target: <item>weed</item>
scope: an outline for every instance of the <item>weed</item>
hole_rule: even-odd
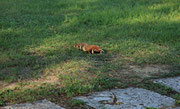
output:
[[[0,100],[0,106],[1,106],[5,105],[5,101],[1,99]]]
[[[176,105],[179,106],[180,104],[180,100],[176,100]]]
[[[85,105],[85,102],[81,100],[71,100],[70,103],[72,106],[78,106]]]
[[[157,109],[159,108],[150,107],[145,108],[148,109]]]
[[[175,100],[180,100],[180,94],[176,94],[172,96],[174,97],[173,98],[177,99]]]
[[[118,84],[119,80],[120,79],[106,77],[106,76],[101,75],[100,77],[95,79],[94,81],[95,87],[94,85],[95,90],[100,90],[109,89],[116,88],[114,87],[118,86],[119,82]]]
[[[73,78],[71,75],[59,75],[61,76],[59,77],[64,79],[63,83],[65,86],[66,87],[62,89],[64,89],[63,92],[64,92],[69,96],[73,96],[75,94],[80,94],[87,93],[87,92],[92,90],[93,89],[93,85],[91,84],[84,84],[88,81],[87,80],[81,79],[79,79],[75,76],[77,76],[76,74]]]

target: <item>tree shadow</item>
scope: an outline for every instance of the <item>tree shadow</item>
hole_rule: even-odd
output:
[[[162,4],[166,2],[162,0],[156,1],[142,0],[138,1],[130,0],[125,1],[121,0],[114,0],[113,2],[108,0],[99,0],[91,2],[81,2],[63,1],[56,0],[43,2],[34,0],[33,2],[38,4],[31,4],[30,1],[21,4],[22,8],[15,7],[9,10],[10,14],[5,13],[0,18],[2,19],[0,37],[1,62],[0,69],[0,80],[5,81],[14,82],[20,80],[26,80],[36,78],[44,74],[44,70],[50,66],[66,62],[67,60],[71,60],[80,57],[94,63],[94,61],[85,53],[81,53],[73,48],[73,44],[80,42],[87,42],[91,44],[98,44],[107,50],[106,56],[119,54],[120,53],[127,56],[133,56],[132,54],[139,53],[136,51],[140,48],[141,50],[152,49],[152,47],[148,47],[151,43],[159,45],[168,46],[173,48],[175,43],[176,45],[178,40],[180,41],[178,30],[180,31],[178,26],[180,23],[175,21],[161,21],[155,18],[154,20],[149,18],[146,21],[146,16],[144,19],[135,21],[134,18],[140,18],[141,15],[145,16],[154,13],[149,9],[144,8],[158,4]],[[134,19],[134,23],[130,21]],[[17,8],[17,11],[12,10]],[[99,58],[98,55],[95,60]],[[145,9],[145,12],[142,10]]]

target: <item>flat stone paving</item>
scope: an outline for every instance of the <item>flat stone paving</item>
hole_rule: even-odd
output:
[[[160,108],[173,109],[180,109],[180,107],[173,107],[175,104],[175,99],[155,93],[155,92],[140,88],[134,88],[130,87],[132,88],[120,89],[115,89],[108,91],[95,92],[92,94],[88,96],[85,96],[75,97],[75,99],[83,100],[88,105],[94,108],[99,109],[145,109],[148,107]],[[53,103],[47,100],[40,100],[42,101],[37,101],[33,103],[15,104],[15,105],[3,107],[2,109],[66,109]],[[163,84],[174,89],[176,91],[180,93],[180,77],[175,77],[171,78],[157,79],[153,82]]]
[[[124,89],[116,89],[109,91],[96,92],[92,94],[89,96],[85,96],[75,97],[75,99],[82,100],[85,102],[90,106],[97,109],[104,109],[102,108],[109,109],[145,109],[148,107],[161,108],[166,107],[170,107],[174,105],[175,105],[175,99],[165,96],[159,94],[145,89],[139,88],[128,88]],[[116,97],[117,99],[117,100],[115,99]]]
[[[10,106],[3,107],[2,109],[66,109],[64,108],[63,108],[47,100],[40,100],[42,101],[33,102],[35,103],[30,103],[18,104]]]
[[[180,93],[180,75],[179,77],[167,78],[162,79],[158,79],[153,82],[158,83],[168,86],[166,87],[171,87],[172,88],[176,91]]]

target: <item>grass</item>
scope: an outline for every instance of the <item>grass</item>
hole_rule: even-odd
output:
[[[180,105],[180,100],[176,100],[176,105],[180,106],[178,105]]]
[[[180,69],[180,36],[179,32],[180,18],[180,4],[179,0],[110,0],[37,0],[28,1],[22,0],[1,0],[0,3],[0,85],[0,105],[4,105],[10,103],[32,101],[50,96],[58,96],[62,95],[66,96],[70,96],[82,94],[96,90],[102,90],[119,87],[121,88],[141,84],[143,88],[145,84],[139,81],[143,79],[139,75],[133,74],[122,74],[123,69],[127,70],[129,65],[147,65],[151,64],[158,65],[167,65],[172,66],[177,73],[175,74],[166,74],[171,76],[175,75],[178,76]],[[100,45],[105,52],[104,54],[93,55],[79,51],[73,47],[74,43],[86,42],[90,44],[95,44]],[[14,84],[15,84],[13,88],[8,88],[8,86]],[[53,89],[57,94],[51,93]]]
[[[72,100],[71,103],[73,106],[84,105],[85,105],[85,102],[81,100]]]

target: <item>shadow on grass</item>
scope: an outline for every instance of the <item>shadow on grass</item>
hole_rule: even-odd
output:
[[[45,69],[51,66],[64,63],[69,60],[75,59],[79,57],[86,59],[90,62],[94,63],[88,55],[81,53],[73,48],[73,44],[80,42],[86,42],[94,44],[98,44],[108,51],[107,56],[111,55],[122,54],[126,56],[132,57],[145,62],[146,63],[158,63],[166,59],[163,63],[172,62],[177,59],[173,51],[171,54],[171,49],[178,48],[180,39],[178,29],[179,22],[173,21],[168,21],[156,17],[162,17],[158,14],[160,10],[165,10],[162,8],[157,12],[144,8],[156,5],[160,5],[167,2],[162,0],[156,1],[151,1],[145,0],[137,1],[131,0],[127,1],[119,0],[110,1],[106,0],[99,0],[91,2],[90,1],[86,3],[81,1],[60,1],[56,0],[50,1],[37,1],[33,0],[33,4],[29,2],[23,2],[20,8],[16,7],[15,5],[0,17],[2,19],[0,36],[0,44],[1,56],[0,60],[2,64],[0,66],[0,80],[4,81],[13,82],[20,80],[26,80],[36,78],[44,74]],[[170,54],[167,59],[166,55],[166,54]],[[157,54],[159,50],[161,54]],[[141,51],[143,55],[139,55]],[[176,1],[172,1],[173,4]],[[94,58],[98,60],[98,57]],[[100,72],[103,69],[99,69]]]
[[[55,96],[59,98],[60,92],[72,95],[85,93],[91,91],[95,88],[99,90],[113,88],[115,87],[117,82],[121,82],[120,87],[127,87],[131,84],[132,86],[143,82],[137,81],[143,79],[135,74],[123,74],[120,72],[123,68],[127,61],[123,61],[125,57],[132,59],[129,63],[132,64],[179,64],[180,39],[179,34],[179,23],[177,13],[179,12],[177,0],[151,0],[153,1],[145,0],[78,0],[33,0],[20,2],[17,0],[11,1],[1,0],[0,5],[0,32],[0,81],[6,82],[10,85],[10,82],[27,81],[35,79],[53,74],[59,78],[61,84],[67,86],[59,89],[60,86],[47,85],[48,84],[38,86],[31,89],[28,86],[27,90],[24,85],[15,91],[13,90],[6,90],[1,92],[0,96],[4,101],[2,102],[17,102],[32,101],[38,99],[47,98],[47,96]],[[90,44],[95,44],[100,45],[105,52],[104,54],[91,55],[73,48],[73,44],[81,42],[86,42]],[[112,73],[115,73],[113,77],[119,78],[115,81],[110,78],[103,78],[104,75],[112,78]],[[101,76],[102,78],[95,78]]]

